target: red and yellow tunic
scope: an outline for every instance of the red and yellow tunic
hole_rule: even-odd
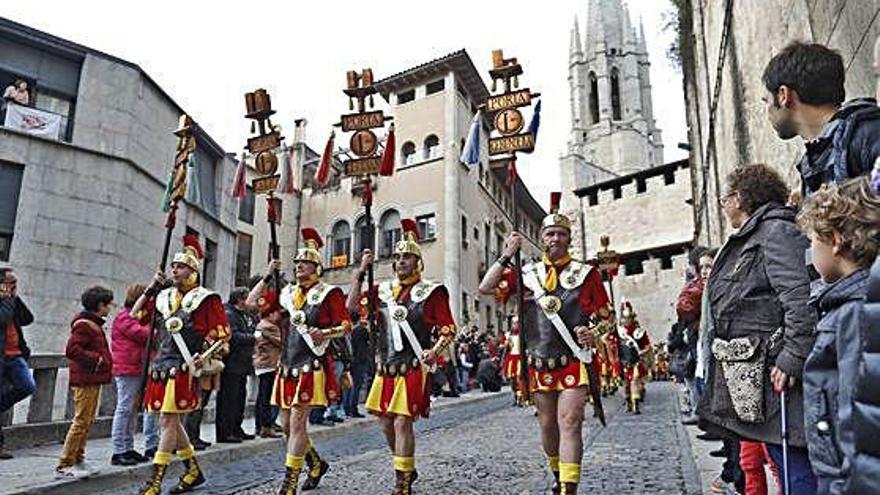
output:
[[[554,297],[559,301],[558,313],[576,342],[574,327],[579,325],[588,326],[607,321],[611,314],[608,296],[598,270],[568,257],[552,262],[546,257],[536,266],[528,265],[525,270],[535,268],[538,282],[542,285],[546,295]],[[549,392],[588,386],[589,374],[584,363],[574,357],[534,299],[527,289],[525,313],[526,350],[529,360],[530,387],[532,391]],[[517,274],[511,269],[505,269],[499,284],[509,295],[517,291]]]
[[[641,327],[637,321],[633,320],[624,323],[618,327],[618,336],[622,346],[626,346],[623,367],[624,378],[626,382],[642,379],[647,375],[648,371],[645,360],[645,355],[650,351],[651,347],[650,337],[644,328]]]
[[[509,380],[515,380],[519,378],[521,373],[521,344],[518,326],[514,326],[507,338],[507,351],[504,357],[502,369],[505,377]]]
[[[229,340],[230,336],[226,315],[219,295],[202,287],[196,287],[184,293],[173,287],[164,290],[157,296],[155,308],[163,317],[157,333],[157,350],[151,361],[151,366],[144,397],[144,404],[147,411],[167,413],[187,413],[199,409],[201,397],[198,380],[187,367],[183,357],[169,330],[176,318],[182,322],[183,327],[179,332],[192,355],[202,352],[219,340]]]
[[[423,350],[435,349],[439,357],[455,337],[455,326],[449,305],[448,291],[440,284],[420,280],[407,284],[396,281],[384,283],[373,290],[373,300],[378,301],[380,321],[377,349],[377,370],[366,403],[367,410],[374,415],[402,415],[416,419],[420,416],[428,418],[430,403],[429,378],[431,373],[420,361],[408,339],[403,335],[395,345],[390,319],[396,317],[389,312],[390,305],[405,309],[396,316],[406,320]]]
[[[327,349],[330,339],[345,337],[351,330],[351,322],[346,306],[345,296],[339,288],[319,281],[306,289],[299,285],[286,287],[281,294],[280,303],[290,314],[290,323],[283,326],[282,333],[283,347],[272,395],[271,403],[283,409],[295,407],[324,407],[332,400],[338,400],[341,396],[341,388],[334,371],[334,361]],[[307,335],[307,328],[321,329],[324,339],[318,346]]]

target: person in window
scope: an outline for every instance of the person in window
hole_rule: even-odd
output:
[[[22,79],[16,79],[15,82],[6,88],[3,95],[3,100],[8,102],[11,101],[18,104],[26,106],[30,104],[30,96],[27,82]]]

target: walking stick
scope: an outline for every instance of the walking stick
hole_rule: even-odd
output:
[[[790,495],[791,492],[790,487],[789,466],[788,459],[788,434],[787,411],[787,394],[784,386],[780,394],[781,414],[781,428],[782,450],[782,456],[783,486],[784,495]]]
[[[178,138],[174,163],[167,185],[162,209],[167,212],[165,224],[165,236],[158,271],[164,273],[169,256],[171,240],[176,223],[176,215],[179,201],[183,199],[187,189],[186,185],[187,171],[196,144],[193,135],[195,124],[189,116],[185,114],[180,116],[180,126],[174,133]],[[150,326],[145,345],[139,395],[141,404],[138,409],[142,406],[149,372],[150,354],[153,344],[153,336],[158,324],[158,311],[153,309]]]

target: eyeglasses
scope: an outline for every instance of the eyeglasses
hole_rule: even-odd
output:
[[[738,195],[738,191],[733,191],[725,194],[718,199],[719,203],[723,206],[727,206],[729,201],[733,196]]]

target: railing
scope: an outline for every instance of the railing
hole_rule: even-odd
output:
[[[12,449],[63,441],[69,424],[74,414],[73,395],[69,393],[69,387],[58,387],[58,372],[68,367],[67,358],[61,354],[34,354],[29,358],[28,363],[32,370],[36,386],[34,393],[27,399],[0,415],[0,425],[4,426],[7,447]],[[116,391],[113,382],[102,386],[97,420],[91,431],[91,437],[108,437],[116,404]],[[250,378],[248,385],[246,415],[250,417],[256,393],[256,381]],[[209,423],[214,421],[214,409],[207,406],[203,422]],[[19,414],[25,414],[24,422],[19,419]],[[63,413],[60,412],[63,403]],[[58,408],[58,415],[54,414]]]

